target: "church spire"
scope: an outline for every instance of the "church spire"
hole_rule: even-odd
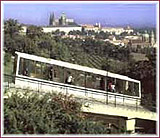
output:
[[[52,26],[54,25],[55,20],[54,16],[54,12],[50,14],[49,25]]]

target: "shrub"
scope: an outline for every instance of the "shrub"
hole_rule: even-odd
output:
[[[23,94],[19,90],[6,99],[4,99],[4,133],[7,134],[102,134],[107,133],[107,128],[99,122],[94,122],[86,119],[81,110],[81,104],[75,100],[72,96],[68,96],[60,94],[48,93],[41,95],[37,93],[30,93],[26,92]]]

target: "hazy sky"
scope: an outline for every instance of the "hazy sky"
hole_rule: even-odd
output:
[[[50,13],[54,12],[57,19],[58,17],[59,19],[61,12],[65,12],[68,18],[74,18],[77,23],[82,24],[93,24],[97,22],[101,22],[103,25],[110,26],[116,26],[129,25],[141,27],[147,26],[152,27],[156,25],[156,4],[116,4],[98,3],[94,4],[88,3],[69,3],[63,4],[57,3],[33,3],[27,2],[29,3],[23,3],[19,4],[15,3],[5,3],[4,6],[4,19],[8,19],[11,18],[16,19],[21,23],[39,25],[48,25]]]

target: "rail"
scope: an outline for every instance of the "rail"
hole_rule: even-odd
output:
[[[52,86],[50,87],[54,86],[52,85],[57,86],[62,88],[66,88],[66,91],[69,87],[70,90],[79,90],[77,91],[84,93],[85,91],[85,94],[91,94],[104,96],[106,98],[106,102],[104,103],[109,104],[108,100],[109,96],[115,97],[114,98],[114,103],[111,103],[116,107],[118,105],[117,101],[117,97],[123,99],[123,104],[121,105],[124,105],[124,102],[125,98],[133,100],[137,101],[136,102],[135,107],[137,111],[139,106],[137,103],[138,103],[140,99],[139,97],[135,97],[127,95],[115,93],[109,92],[98,90],[82,87],[71,85],[66,84],[62,83],[52,82],[45,80],[38,79],[27,77],[29,78],[24,77],[11,75],[5,74],[4,75],[4,87],[8,88],[13,87],[15,87],[14,83],[15,79],[15,77],[19,79],[22,79],[23,81],[30,82],[37,84],[38,84],[38,88],[37,91],[40,91],[40,87],[41,89],[43,85],[48,86]]]

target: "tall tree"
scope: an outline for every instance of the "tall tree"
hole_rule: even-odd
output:
[[[10,19],[4,22],[4,32],[5,34],[9,34],[11,38],[16,34],[18,34],[21,29],[22,31],[22,26],[17,22],[19,21],[12,19]]]
[[[42,36],[43,32],[43,31],[42,27],[39,27],[37,26],[32,25],[28,27],[27,30],[26,34],[29,38],[33,39],[40,38]]]

